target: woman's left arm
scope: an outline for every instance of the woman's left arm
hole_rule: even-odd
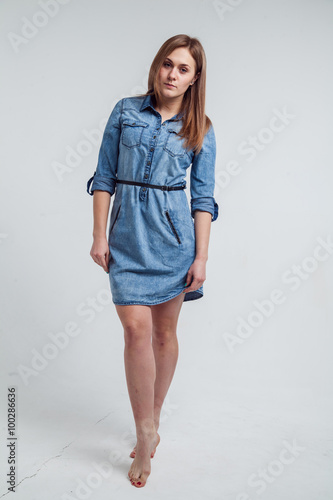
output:
[[[187,285],[185,293],[196,290],[203,284],[206,279],[206,263],[208,259],[208,250],[212,217],[211,213],[199,210],[194,211],[195,242],[196,246],[196,256],[187,274],[186,285]]]
[[[185,288],[185,292],[197,290],[202,285],[206,278],[206,263],[208,259],[208,247],[211,227],[211,223],[218,218],[219,207],[214,197],[215,177],[216,141],[214,129],[212,125],[205,136],[201,151],[193,158],[190,177],[191,203],[191,214],[194,220],[196,253],[194,261],[188,271]]]

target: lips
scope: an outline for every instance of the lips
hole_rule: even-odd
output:
[[[175,88],[175,86],[171,84],[167,83],[164,84],[167,86],[173,88]]]

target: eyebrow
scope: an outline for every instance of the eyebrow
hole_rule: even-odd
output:
[[[182,66],[186,66],[190,68],[191,67],[187,64],[183,63],[179,64]],[[173,62],[170,58],[166,57],[165,60],[168,60],[172,62],[173,64]]]

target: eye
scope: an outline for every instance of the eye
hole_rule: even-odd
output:
[[[170,63],[166,62],[165,61],[164,66],[170,66]]]
[[[183,71],[183,69],[186,74],[187,70],[186,68],[182,68],[182,72]]]

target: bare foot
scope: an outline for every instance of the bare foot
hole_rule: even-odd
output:
[[[138,438],[136,454],[132,464],[128,473],[128,476],[131,482],[131,484],[137,487],[141,487],[145,486],[147,479],[150,474],[151,470],[151,466],[150,462],[151,454],[158,444],[160,440],[159,434],[156,431],[144,434],[141,438]]]
[[[135,458],[136,454],[137,444],[133,449],[129,456],[132,458]],[[155,427],[156,431],[158,430],[159,426],[159,420],[156,420],[155,423]],[[153,458],[155,454],[156,450],[156,446],[151,453],[151,458]],[[157,445],[158,445],[160,440],[158,440]]]

